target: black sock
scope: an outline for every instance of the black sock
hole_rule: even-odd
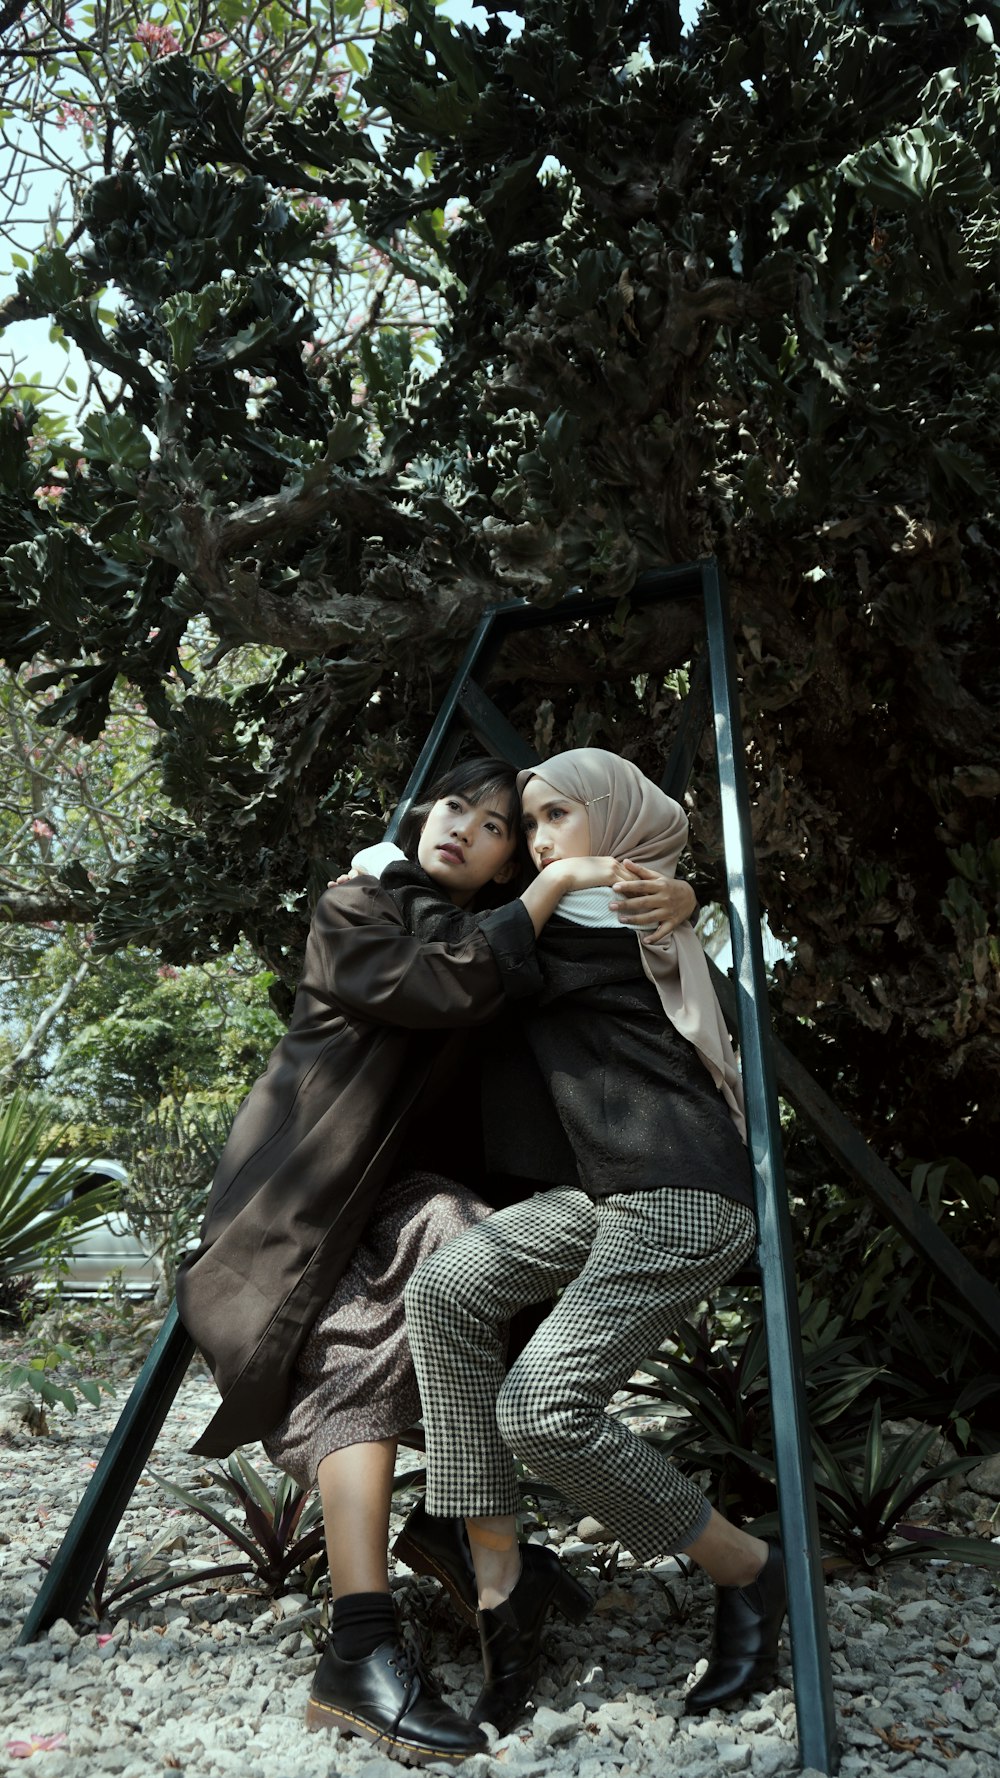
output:
[[[380,1644],[397,1636],[398,1628],[392,1596],[388,1593],[368,1592],[342,1596],[333,1602],[331,1640],[335,1654],[341,1659],[356,1660],[371,1654]]]

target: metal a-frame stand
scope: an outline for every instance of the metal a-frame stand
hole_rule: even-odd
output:
[[[782,1534],[788,1570],[790,1632],[799,1747],[803,1765],[831,1775],[837,1771],[837,1737],[801,1355],[790,1219],[783,1169],[774,1056],[782,1090],[814,1123],[827,1146],[879,1201],[889,1218],[959,1293],[980,1324],[1000,1342],[1000,1298],[945,1238],[801,1066],[771,1038],[748,798],[726,593],[716,562],[709,561],[644,575],[630,597],[636,605],[701,597],[705,613],[706,664],[685,706],[662,788],[679,800],[683,795],[707,716],[714,720],[734,961],[733,980],[714,974],[724,1010],[738,1028],[760,1237],[759,1251]],[[194,1346],[171,1308],[23,1627],[19,1643],[29,1643],[60,1617],[77,1617],[187,1368]],[[516,600],[485,612],[412,774],[388,834],[393,837],[401,814],[453,760],[469,728],[482,745],[519,767],[537,763],[537,756],[480,687],[508,633],[610,614],[616,601],[572,596],[554,608],[540,609]]]

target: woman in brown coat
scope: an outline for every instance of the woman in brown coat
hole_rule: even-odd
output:
[[[366,878],[327,892],[317,905],[290,1028],[237,1116],[212,1189],[200,1246],[183,1267],[176,1287],[181,1317],[213,1367],[223,1400],[195,1451],[215,1456],[260,1437],[274,1460],[305,1485],[318,1480],[326,1524],[334,1605],[331,1637],[313,1684],[307,1720],[363,1734],[408,1763],[461,1759],[485,1745],[481,1734],[448,1708],[399,1638],[389,1591],[386,1547],[397,1438],[420,1414],[401,1305],[405,1278],[429,1252],[488,1213],[486,1204],[451,1180],[464,1171],[474,1139],[469,1093],[455,1072],[468,1050],[468,1030],[540,986],[533,939],[556,903],[539,877],[516,902],[462,919],[491,884],[509,884],[515,874],[519,818],[513,771],[495,761],[473,761],[449,774],[402,837],[417,862],[391,866],[382,884]],[[591,858],[581,865],[580,887],[611,882],[621,867]],[[442,938],[414,938],[408,920],[442,915]]]

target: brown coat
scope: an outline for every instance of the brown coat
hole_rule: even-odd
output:
[[[530,921],[519,901],[479,917],[475,928],[455,942],[426,942],[411,936],[392,895],[369,878],[326,892],[316,907],[291,1024],[237,1115],[214,1181],[198,1248],[182,1265],[176,1285],[180,1318],[208,1360],[224,1399],[194,1451],[217,1457],[268,1432],[285,1412],[294,1362],[304,1339],[348,1262],[392,1166],[406,1124],[447,1042],[449,1032],[489,1020],[509,998],[536,992],[539,982]]]

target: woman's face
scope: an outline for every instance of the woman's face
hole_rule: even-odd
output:
[[[539,871],[558,859],[592,856],[589,816],[586,805],[578,800],[560,794],[536,774],[525,784],[522,794],[522,825],[532,859]]]
[[[422,828],[417,850],[417,861],[436,884],[444,889],[456,906],[465,907],[489,882],[508,882],[516,869],[517,836],[511,811],[501,807],[500,797],[490,797],[481,805],[454,794],[440,798],[432,807]]]

